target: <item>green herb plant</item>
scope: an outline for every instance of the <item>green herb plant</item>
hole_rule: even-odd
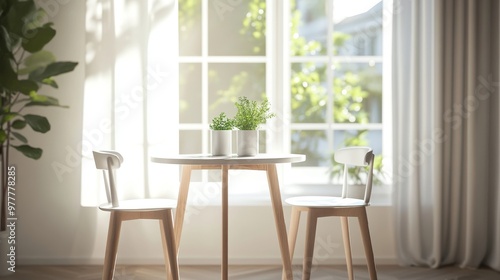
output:
[[[246,97],[239,97],[237,102],[235,104],[237,111],[234,119],[235,121],[235,127],[241,130],[257,130],[261,124],[265,124],[266,120],[276,116],[274,113],[270,113],[270,105],[266,97],[260,104],[256,101],[250,100]]]
[[[231,130],[235,127],[235,123],[234,119],[228,118],[224,112],[222,112],[217,116],[213,118],[211,123],[209,127],[213,130]]]

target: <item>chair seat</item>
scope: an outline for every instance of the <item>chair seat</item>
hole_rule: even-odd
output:
[[[309,207],[313,208],[334,207],[361,207],[369,205],[363,200],[351,198],[347,198],[328,196],[302,196],[298,197],[292,197],[285,200],[286,203],[295,206]]]
[[[134,199],[132,200],[119,200],[119,207],[113,207],[111,203],[106,203],[99,206],[100,209],[104,211],[152,211],[166,209],[175,209],[177,205],[176,200],[170,199]]]

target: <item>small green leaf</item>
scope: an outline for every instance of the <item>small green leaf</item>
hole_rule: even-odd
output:
[[[54,79],[51,78],[47,78],[42,80],[42,83],[50,86],[57,89],[58,87],[58,85]]]
[[[41,133],[45,133],[50,130],[50,123],[49,123],[47,118],[42,116],[29,114],[24,116],[24,118],[27,123],[33,130]]]
[[[19,36],[23,36],[23,32],[25,27],[24,19],[29,17],[30,13],[34,12],[36,7],[33,1],[9,1],[10,9],[6,10],[6,23],[11,31],[13,33]]]
[[[48,78],[59,75],[65,73],[70,72],[74,70],[78,63],[74,62],[55,62],[48,65],[47,66],[42,72],[38,71],[32,72],[29,76],[30,79],[35,80],[40,82],[47,78]]]
[[[10,35],[4,25],[0,26],[0,36],[4,39],[0,41],[0,50],[2,54],[8,56],[9,58],[13,58],[11,45],[12,43]]]
[[[15,129],[22,129],[26,126],[26,122],[22,120],[16,120],[12,123],[11,127]]]
[[[48,99],[47,96],[41,95],[34,91],[33,91],[29,93],[30,100],[36,102],[44,102]]]
[[[39,87],[36,82],[29,80],[19,80],[17,84],[15,90],[27,95],[31,93],[29,92],[36,91],[40,88]]]
[[[25,68],[20,69],[18,72],[19,75],[25,75],[30,73],[40,68],[42,70],[49,64],[54,62],[56,61],[56,57],[50,52],[49,51],[41,50],[41,51],[34,53],[27,57],[26,58],[23,63],[24,63]]]
[[[2,129],[0,131],[0,143],[4,143],[6,141],[7,137],[6,131]]]
[[[22,135],[19,133],[12,131],[11,130],[11,134],[16,138],[21,141],[21,142],[26,143],[28,142],[27,138]]]
[[[10,90],[16,90],[17,79],[17,75],[12,67],[11,60],[6,55],[11,53],[9,52],[2,51],[0,54],[0,74],[1,72],[0,79],[0,88],[4,88]]]
[[[6,114],[1,114],[1,123],[3,124],[10,121],[15,117],[18,115],[15,113],[4,113]]]
[[[42,50],[44,46],[52,40],[56,34],[56,31],[52,27],[48,25],[43,25],[45,26],[35,28],[29,30],[29,36],[26,36],[22,44],[23,48],[30,53],[34,53]]]
[[[25,155],[26,157],[34,159],[38,159],[42,156],[43,150],[39,148],[35,148],[25,144],[25,145],[16,146],[12,145],[15,149]]]
[[[41,95],[35,92],[30,92],[30,97],[31,101],[26,104],[27,108],[29,106],[54,106],[67,107],[65,106],[61,106],[59,103],[58,99],[49,96]]]

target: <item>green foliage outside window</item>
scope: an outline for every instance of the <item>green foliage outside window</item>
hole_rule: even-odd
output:
[[[323,123],[332,117],[333,123],[369,123],[368,114],[363,107],[363,102],[368,95],[361,82],[359,75],[347,71],[343,77],[333,77],[333,116],[326,116],[328,99],[326,85],[328,84],[320,79],[325,76],[326,65],[321,65],[311,62],[292,64],[291,91],[292,121],[299,123]],[[322,131],[294,131],[292,137],[292,151],[296,153],[302,153],[307,155],[309,165],[330,164],[329,159],[330,155],[324,153],[317,148],[320,142],[326,138],[326,134]],[[291,1],[291,30],[290,51],[292,56],[303,56],[314,55],[318,53],[323,54],[327,51],[322,49],[320,43],[312,40],[308,41],[298,33],[301,20],[301,12],[295,8],[295,1]],[[345,133],[344,144],[346,146],[355,142],[366,142],[366,134],[361,131],[357,131],[352,134]],[[332,39],[335,52],[343,46],[349,35],[335,32]]]

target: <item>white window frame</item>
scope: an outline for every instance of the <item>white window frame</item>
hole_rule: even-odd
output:
[[[279,1],[267,0],[266,9],[267,14],[266,19],[266,56],[208,56],[208,1],[202,1],[202,57],[192,56],[179,57],[179,63],[201,63],[202,71],[202,123],[187,123],[179,124],[180,130],[191,130],[202,131],[202,153],[209,153],[208,84],[208,63],[266,63],[266,92],[272,106],[272,111],[277,113],[277,117],[270,120],[262,129],[266,131],[266,148],[268,153],[289,153],[291,148],[291,131],[297,129],[334,131],[340,129],[375,129],[383,131],[383,155],[388,174],[392,174],[392,130],[391,126],[392,118],[391,81],[391,64],[392,0],[384,0],[383,7],[383,56],[334,56],[332,47],[328,44],[327,56],[290,57],[288,44],[289,40],[289,20],[290,12],[289,1]],[[327,123],[290,123],[291,117],[290,83],[291,63],[304,61],[329,63],[338,62],[383,62],[383,85],[382,124],[343,124],[335,123],[331,120]],[[330,183],[310,180],[328,171],[323,167],[290,167],[290,165],[279,165],[278,169],[283,197],[308,194],[325,195],[337,195],[341,189]],[[236,171],[230,174],[230,184],[240,185],[229,189],[230,196],[230,205],[266,205],[270,203],[266,177]],[[374,186],[372,197],[372,205],[390,205],[392,189],[390,182],[387,186]],[[192,184],[202,186],[197,188],[199,193],[209,193],[214,194],[213,181],[217,181],[217,175],[208,171],[198,171],[202,174],[200,181]],[[219,205],[219,198],[213,194],[212,199],[204,200],[205,205],[209,204]],[[333,133],[327,133],[329,147],[333,147]],[[329,102],[327,115],[331,116],[333,105]],[[333,71],[328,71],[328,80],[333,80]],[[327,91],[331,99],[333,95],[331,86]],[[328,32],[333,32],[334,27],[330,24]],[[333,5],[333,1],[328,1],[329,5]]]

